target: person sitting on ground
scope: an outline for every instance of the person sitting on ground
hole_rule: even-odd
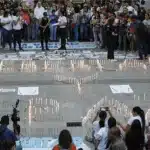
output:
[[[76,146],[73,144],[72,138],[70,132],[67,130],[62,130],[60,133],[58,141],[59,144],[55,146],[54,146],[53,150],[77,150]]]

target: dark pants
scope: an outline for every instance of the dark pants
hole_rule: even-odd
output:
[[[66,39],[67,35],[66,28],[60,28],[59,30],[61,41],[61,47],[59,48],[63,49],[66,49]]]
[[[21,49],[21,30],[14,30],[13,33],[13,39],[14,49],[16,49],[16,43],[18,43],[20,51]]]
[[[27,24],[23,24],[22,34],[22,38],[26,41],[28,41],[28,25]]]
[[[48,45],[49,35],[49,29],[46,29],[43,33],[43,30],[40,31],[41,44],[41,48],[44,49],[44,41],[46,45],[46,49],[48,49]]]
[[[114,59],[114,49],[115,51],[117,37],[115,36],[109,36],[111,35],[107,36],[107,49],[108,47],[107,59]]]
[[[136,41],[137,47],[139,54],[140,59],[143,59],[143,55],[145,59],[146,57],[147,59],[148,53],[148,45],[147,41],[142,40],[138,40]]]
[[[5,48],[6,43],[8,43],[11,50],[12,35],[12,31],[10,29],[10,31],[3,28],[2,33],[3,40],[2,47]]]
[[[102,27],[102,34],[101,32],[103,41],[102,43],[102,47],[105,48],[107,45],[107,34],[104,27]]]

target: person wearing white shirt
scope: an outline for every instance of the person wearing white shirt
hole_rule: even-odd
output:
[[[98,132],[94,134],[94,136],[96,140],[95,144],[95,148],[98,150],[106,150],[106,148],[108,140],[108,127],[105,127],[105,122],[102,120],[100,121],[101,127]]]
[[[125,127],[120,123],[118,123],[122,129],[126,132],[129,130],[134,120],[139,120],[143,129],[143,133],[145,130],[145,116],[144,111],[139,107],[137,106],[133,108],[132,111],[132,115],[133,115],[128,121],[127,125]]]
[[[59,28],[61,29],[59,29],[61,41],[61,47],[58,49],[62,49],[66,50],[66,41],[67,33],[66,29],[67,23],[67,19],[64,15],[64,12],[60,12],[60,17],[58,19]]]
[[[15,16],[12,17],[13,22],[12,26],[13,24],[13,39],[14,49],[16,52],[16,44],[17,42],[19,46],[19,50],[23,50],[21,47],[21,31],[23,23],[23,19],[19,14],[19,12],[17,12]]]
[[[105,110],[101,110],[100,112],[97,113],[96,117],[94,118],[94,120],[93,120],[93,134],[97,133],[99,131],[100,128],[100,125],[99,122],[100,122],[100,120],[104,120],[105,123],[105,127],[108,127],[108,120],[106,119],[107,118],[107,112]],[[99,115],[99,120],[96,120]],[[96,121],[95,120],[96,120]]]
[[[34,37],[37,41],[38,37],[39,29],[39,25],[43,16],[44,12],[46,12],[46,9],[45,11],[44,6],[43,8],[41,2],[38,2],[37,5],[34,10],[34,16],[35,20],[34,27],[36,28],[33,29],[34,33],[33,31],[34,35]]]
[[[9,12],[5,11],[3,17],[1,19],[2,28],[3,28],[2,34],[3,38],[3,42],[2,46],[4,49],[7,42],[9,45],[10,51],[11,49],[12,35],[12,17],[8,15],[8,13]]]
[[[44,11],[45,12],[47,11],[43,8],[45,7],[42,7],[41,2],[38,2],[38,3],[35,9],[34,10],[34,14],[35,18],[39,20],[42,19],[43,15]]]

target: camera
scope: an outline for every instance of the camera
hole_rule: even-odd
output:
[[[109,111],[109,107],[100,107],[100,110]]]
[[[19,104],[19,99],[17,99],[15,106],[13,109],[13,112],[11,116],[11,119],[13,123],[14,132],[17,134],[20,134],[20,124],[19,126],[18,121],[20,121],[19,112],[17,109]]]
[[[13,123],[18,123],[16,122],[20,121],[20,117],[18,116],[19,110],[18,112],[17,108],[19,104],[19,99],[17,99],[15,107],[13,108],[13,112],[11,116],[11,119]]]

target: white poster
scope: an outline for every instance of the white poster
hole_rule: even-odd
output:
[[[10,92],[16,92],[16,89],[7,89],[1,88],[0,91],[0,93],[10,93],[8,92],[12,93]]]
[[[132,88],[128,85],[110,85],[110,88],[113,94],[117,94],[122,93],[128,94],[133,93],[133,92]]]
[[[52,150],[52,148],[23,148],[23,150]]]
[[[39,87],[18,87],[18,95],[29,96],[34,95],[32,96],[37,95],[39,94]]]

